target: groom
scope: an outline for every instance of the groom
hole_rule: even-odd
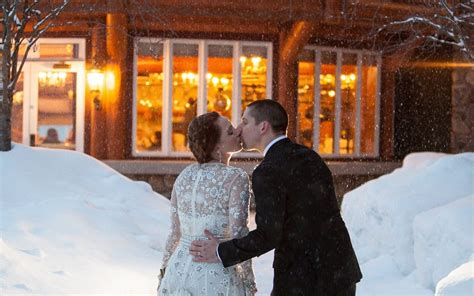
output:
[[[273,266],[274,270],[274,278],[272,295],[323,295],[338,296],[355,295],[355,286],[362,276],[347,230],[340,214],[335,194],[331,172],[317,153],[303,146],[294,143],[285,136],[288,123],[288,115],[280,104],[272,100],[259,100],[250,104],[244,112],[241,123],[238,127],[245,149],[255,149],[263,153],[264,159],[252,174],[252,184],[256,206],[256,229],[250,232],[247,236],[221,243],[207,231],[205,233],[209,240],[192,242],[190,252],[196,262],[221,262],[226,267],[242,262],[275,249]]]

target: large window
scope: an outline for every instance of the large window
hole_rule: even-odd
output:
[[[377,156],[379,133],[378,129],[379,113],[380,69],[380,56],[376,53],[350,50],[308,47],[299,55],[298,72],[298,112],[297,141],[302,144],[315,150],[325,156],[348,157],[358,157]]]
[[[208,40],[162,40],[146,38],[140,38],[135,40],[135,73],[133,147],[133,154],[137,156],[174,156],[189,155],[187,148],[187,129],[190,121],[198,115],[211,111],[215,111],[229,118],[236,125],[239,121],[242,111],[246,105],[255,100],[271,98],[271,60],[272,50],[271,43],[261,42],[222,41]]]

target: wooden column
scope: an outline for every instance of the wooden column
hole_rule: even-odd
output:
[[[106,109],[104,105],[106,98],[105,87],[98,93],[89,91],[89,96],[90,98],[88,108],[90,111],[90,154],[94,157],[100,159],[105,159],[107,156],[107,150]],[[91,69],[103,69],[106,64],[106,57],[105,26],[101,24],[94,26],[92,30],[91,46],[92,60]],[[96,99],[100,102],[94,101]]]
[[[380,127],[379,131],[380,135],[380,157],[384,160],[389,160],[393,159],[394,153],[394,118],[395,106],[394,102],[395,98],[395,74],[396,70],[394,68],[387,66],[387,62],[383,62],[382,65],[381,85],[380,106]]]
[[[299,54],[313,34],[314,28],[314,24],[307,21],[298,21],[292,25],[291,29],[287,30],[283,30],[280,34],[280,41],[278,67],[278,101],[281,103],[288,113],[289,118],[288,137],[293,140],[296,140],[297,115],[297,73],[298,69],[297,64],[297,58]]]
[[[126,85],[127,79],[131,79],[131,77],[126,77],[127,43],[128,38],[127,31],[128,24],[127,17],[123,12],[125,7],[120,8],[122,1],[109,1],[112,12],[107,14],[106,19],[106,43],[108,59],[105,76],[106,94],[106,112],[107,118],[106,122],[107,136],[107,159],[124,159],[126,155],[126,142],[128,130],[126,128],[127,113],[126,94]]]

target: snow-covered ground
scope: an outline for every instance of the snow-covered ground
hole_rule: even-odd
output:
[[[472,262],[474,257],[474,153],[451,155],[436,153],[415,153],[409,155],[404,159],[402,167],[389,174],[368,182],[360,187],[346,194],[342,208],[343,217],[350,232],[352,241],[362,267],[364,278],[358,286],[358,295],[433,295],[436,290],[436,295],[474,295],[474,271]]]
[[[162,251],[169,229],[169,204],[167,199],[153,192],[148,184],[129,180],[95,159],[76,152],[35,148],[15,144],[13,151],[0,154],[0,295],[32,294],[51,295],[92,294],[151,295],[155,293],[156,275],[161,264]],[[343,216],[347,224],[363,269],[364,278],[358,286],[358,295],[435,295],[472,295],[474,274],[473,187],[474,154],[448,155],[424,153],[411,155],[405,159],[403,168],[366,184],[347,194],[343,207]],[[272,284],[272,252],[253,260],[260,295],[269,295]]]

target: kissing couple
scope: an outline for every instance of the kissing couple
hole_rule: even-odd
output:
[[[255,295],[257,291],[251,259],[274,249],[274,271],[272,296],[307,295],[353,296],[362,274],[337,202],[331,172],[325,163],[316,152],[293,142],[287,138],[288,115],[282,106],[274,100],[259,100],[248,105],[237,128],[233,127],[229,120],[215,112],[200,115],[191,122],[188,129],[188,139],[189,147],[197,161],[184,169],[176,179],[171,196],[171,231],[166,243],[157,295]],[[253,171],[250,182],[249,177],[242,169],[229,166],[231,156],[242,149],[257,150],[263,154],[263,160]],[[256,214],[256,229],[249,232],[248,226],[249,199],[251,194],[255,196]]]

